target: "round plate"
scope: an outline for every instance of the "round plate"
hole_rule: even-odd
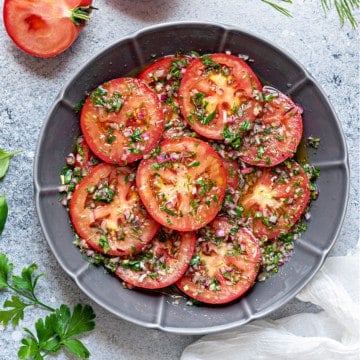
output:
[[[325,95],[315,81],[303,67],[282,50],[255,36],[232,27],[205,23],[182,22],[154,26],[140,31],[117,42],[94,57],[77,72],[60,93],[51,109],[40,134],[34,166],[34,182],[37,212],[46,239],[59,263],[85,294],[101,306],[117,316],[143,326],[184,334],[204,334],[236,327],[274,311],[291,299],[306,285],[322,265],[337,237],[343,220],[348,197],[349,173],[346,146],[339,122]],[[264,282],[258,283],[242,298],[230,304],[222,306],[187,306],[185,298],[178,301],[168,295],[124,289],[118,279],[104,272],[103,268],[89,265],[73,244],[74,238],[67,211],[59,202],[59,174],[65,163],[65,157],[72,149],[79,130],[79,116],[73,110],[74,106],[85,97],[86,93],[104,82],[113,78],[133,74],[157,57],[182,51],[188,52],[193,50],[203,53],[223,52],[229,50],[233,54],[246,54],[252,61],[251,66],[260,78],[288,95],[304,108],[304,138],[311,135],[322,138],[318,151],[309,151],[309,161],[320,168],[321,174],[317,183],[320,189],[320,198],[311,205],[311,218],[308,223],[308,229],[296,243],[294,252],[289,262],[284,265],[278,273]]]

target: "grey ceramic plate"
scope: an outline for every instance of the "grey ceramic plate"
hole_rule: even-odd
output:
[[[340,125],[332,108],[323,92],[306,70],[286,53],[258,37],[232,27],[202,23],[173,23],[151,27],[120,40],[97,55],[78,71],[63,89],[51,109],[40,134],[34,168],[34,180],[37,211],[44,234],[54,254],[62,267],[89,297],[116,316],[144,326],[177,333],[192,334],[203,334],[231,328],[244,324],[253,319],[264,316],[277,309],[291,299],[306,285],[321,266],[337,237],[343,220],[348,196],[349,176],[346,146]],[[149,63],[154,54],[158,57],[180,51],[196,50],[201,53],[221,52],[229,50],[234,54],[246,54],[253,60],[252,67],[259,77],[292,97],[304,110],[304,126],[305,138],[311,135],[321,137],[321,144],[316,153],[310,151],[310,162],[321,169],[321,176],[318,182],[321,193],[320,197],[312,206],[308,230],[297,243],[291,260],[274,276],[262,283],[258,283],[240,300],[225,306],[186,306],[186,300],[180,300],[179,304],[174,304],[174,299],[165,295],[123,289],[119,280],[104,272],[102,268],[89,266],[73,243],[73,235],[67,212],[58,201],[59,174],[64,165],[65,156],[72,150],[75,139],[79,132],[78,116],[73,110],[74,105],[84,98],[84,94],[109,79],[129,74]]]

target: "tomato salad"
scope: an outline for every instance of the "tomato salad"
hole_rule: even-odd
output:
[[[289,259],[294,241],[306,227],[302,220],[309,218],[309,202],[317,198],[317,189],[313,181],[318,175],[318,170],[295,157],[302,135],[302,109],[287,96],[274,88],[264,87],[248,64],[242,58],[226,53],[201,55],[170,55],[154,61],[135,78],[126,77],[113,79],[99,86],[88,95],[81,110],[80,125],[82,133],[61,174],[62,204],[68,207],[71,221],[76,234],[76,245],[95,263],[100,263],[120,278],[127,288],[162,289],[171,286],[192,300],[212,304],[223,304],[236,300],[249,290],[256,282],[267,278]]]

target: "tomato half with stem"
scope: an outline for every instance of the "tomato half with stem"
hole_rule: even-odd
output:
[[[197,243],[194,255],[191,260],[189,268],[185,274],[177,283],[180,290],[193,299],[206,303],[213,304],[222,304],[230,302],[240,297],[252,287],[256,279],[261,263],[261,253],[258,240],[248,229],[234,225],[225,217],[218,217],[204,228],[198,231]]]
[[[180,103],[183,116],[197,133],[207,138],[214,139],[223,139],[237,148],[240,144],[239,139],[239,133],[248,130],[255,119],[262,112],[261,96],[262,85],[252,70],[243,60],[236,56],[219,53],[215,54],[205,55],[193,61],[187,68],[180,85]]]
[[[141,198],[146,208],[153,218],[165,227],[181,231],[190,231],[198,229],[210,222],[220,210],[226,187],[226,171],[219,155],[203,140],[185,137],[177,140],[165,140],[161,143],[158,155],[142,160],[139,165],[136,178],[137,187]]]
[[[273,239],[281,235],[288,233],[296,223],[304,212],[310,200],[310,181],[305,171],[299,164],[292,160],[288,160],[283,163],[272,168],[265,168],[258,170],[256,178],[248,185],[247,189],[239,201],[239,205],[243,210],[243,216],[255,235],[260,238]]]
[[[76,232],[94,250],[101,253],[114,256],[126,256],[141,251],[144,246],[149,243],[159,228],[159,224],[151,218],[142,204],[135,186],[135,170],[129,167],[119,167],[109,164],[103,163],[96,166],[88,176],[84,177],[72,195],[69,208],[71,221]]]
[[[155,92],[148,87],[144,82],[138,79],[125,77],[114,79],[104,83],[91,92],[87,98],[81,111],[80,124],[83,135],[91,150],[103,161],[120,165],[125,165],[140,159],[147,153],[154,148],[161,136],[164,125],[164,120],[160,102]]]
[[[264,87],[263,92],[264,104],[262,116],[256,120],[250,131],[243,135],[240,156],[241,160],[251,165],[269,167],[274,166],[293,156],[296,151],[301,139],[303,130],[302,109],[298,106],[288,97],[277,90],[269,87]]]
[[[161,102],[164,113],[165,127],[164,125],[163,139],[187,136],[191,136],[193,132],[181,115],[179,103],[179,88],[181,80],[186,68],[192,60],[192,58],[187,56],[176,56],[172,55],[158,59],[144,69],[137,77],[142,80],[156,92]]]
[[[55,56],[66,50],[76,39],[86,23],[90,18],[92,0],[4,0],[3,16],[5,28],[9,36],[20,49],[34,56],[47,58]]]
[[[115,274],[121,278],[125,282],[127,286],[131,286],[150,289],[159,289],[174,284],[184,274],[188,267],[194,251],[196,242],[195,232],[179,232],[172,230],[162,228],[152,240],[139,254],[127,259],[121,259],[116,269]]]

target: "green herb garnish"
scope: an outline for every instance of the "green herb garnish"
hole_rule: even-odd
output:
[[[39,280],[44,274],[35,274],[38,265],[34,264],[23,268],[20,275],[12,275],[13,267],[5,254],[0,254],[0,290],[7,290],[14,293],[11,297],[4,302],[2,311],[0,309],[0,323],[6,326],[10,323],[15,327],[24,319],[25,309],[33,306],[37,306],[52,313],[44,318],[46,319],[39,318],[35,323],[35,332],[25,327],[24,330],[27,335],[22,339],[20,348],[18,352],[18,356],[20,360],[34,359],[41,360],[48,356],[59,352],[64,348],[79,358],[84,359],[89,358],[90,354],[88,350],[76,336],[92,330],[95,326],[94,320],[95,315],[91,306],[78,304],[74,307],[72,312],[67,305],[62,304],[59,308],[55,309],[45,304],[39,300],[35,293],[35,289]]]

